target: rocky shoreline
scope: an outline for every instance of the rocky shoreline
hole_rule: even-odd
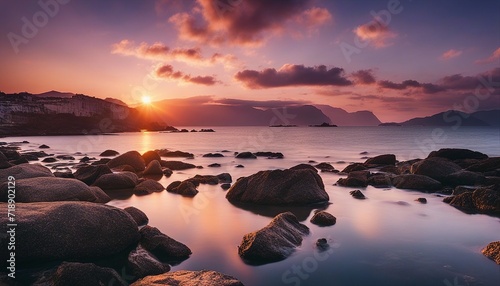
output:
[[[368,199],[361,190],[369,185],[378,188],[394,187],[399,189],[437,193],[445,197],[442,201],[465,212],[500,216],[500,157],[489,157],[485,154],[467,149],[441,149],[430,153],[427,158],[400,161],[391,153],[368,158],[364,162],[350,164],[342,170],[337,170],[327,162],[316,164],[302,164],[282,170],[265,170],[233,181],[231,174],[197,175],[183,181],[174,181],[165,187],[158,182],[164,176],[169,177],[175,171],[204,167],[181,161],[195,156],[191,153],[171,150],[152,150],[141,154],[134,150],[121,154],[109,149],[100,154],[100,158],[89,158],[83,154],[51,155],[49,146],[41,145],[39,151],[23,151],[21,147],[29,142],[13,143],[0,143],[0,216],[1,231],[7,232],[9,195],[9,180],[15,179],[16,222],[19,226],[16,235],[16,244],[24,246],[16,249],[16,265],[21,278],[16,280],[18,284],[53,285],[99,285],[128,285],[141,285],[189,282],[193,285],[244,285],[235,278],[210,270],[169,272],[172,265],[176,265],[189,258],[192,252],[189,247],[148,224],[149,220],[141,210],[131,207],[124,209],[105,205],[116,196],[146,195],[165,191],[187,197],[197,196],[199,184],[219,185],[222,190],[227,190],[226,199],[237,207],[245,205],[257,207],[267,205],[279,206],[285,211],[276,215],[268,225],[251,233],[243,234],[238,253],[244,262],[254,266],[286,259],[310,232],[308,227],[300,223],[296,216],[286,210],[294,206],[309,206],[318,209],[310,221],[319,227],[332,227],[337,219],[332,214],[320,210],[320,205],[331,202],[319,172],[337,173],[342,176],[335,184],[349,189],[355,199]],[[240,161],[262,157],[276,160],[284,157],[283,153],[267,152],[240,152],[231,155]],[[482,250],[483,254],[500,264],[500,242],[492,242]],[[108,264],[101,261],[118,260],[125,268],[126,277],[133,277],[128,281]],[[205,154],[204,158],[232,156],[225,151]],[[317,248],[328,248],[328,240],[318,236]],[[0,275],[0,282],[16,285],[3,271]],[[0,253],[2,257],[10,256],[6,248],[1,248]],[[7,238],[1,237],[2,245],[7,245]],[[4,268],[9,266],[4,258],[1,263]],[[425,198],[418,198],[419,203],[426,203]]]

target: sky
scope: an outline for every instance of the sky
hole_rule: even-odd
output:
[[[328,0],[110,0],[58,0],[16,1],[0,0],[0,91],[11,93],[23,92],[40,93],[52,90],[84,94],[102,98],[113,97],[132,105],[149,96],[152,101],[203,96],[216,102],[268,106],[287,104],[326,104],[350,111],[371,110],[383,121],[401,121],[418,116],[425,116],[452,109],[468,112],[500,108],[500,1],[444,0],[437,1],[397,0],[370,1]]]

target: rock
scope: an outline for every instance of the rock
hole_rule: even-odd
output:
[[[500,241],[497,241],[489,243],[485,248],[484,248],[481,250],[482,254],[496,262],[498,264],[500,264]]]
[[[232,183],[232,178],[230,174],[228,173],[222,173],[218,175],[217,176],[219,180],[219,183]]]
[[[428,158],[437,157],[445,158],[454,161],[452,160],[473,159],[480,159],[480,160],[488,158],[488,156],[487,155],[480,152],[474,151],[467,149],[449,148],[445,148],[437,151],[432,151],[428,156]]]
[[[316,241],[316,246],[318,249],[323,251],[328,249],[329,247],[328,242],[326,238],[321,238]]]
[[[208,165],[208,167],[213,167],[211,168],[216,167],[221,167],[221,164],[217,163],[213,163],[213,164]]]
[[[118,152],[114,150],[109,150],[109,149],[104,151],[98,156],[105,157],[113,157],[119,155],[119,152]]]
[[[466,192],[472,192],[478,187],[464,186],[458,186],[454,188],[452,195],[456,196]]]
[[[395,166],[384,166],[379,169],[380,172],[389,173],[397,175],[401,174],[399,168]]]
[[[74,286],[93,285],[110,285],[125,286],[129,284],[113,269],[111,268],[100,267],[92,263],[64,262],[55,269],[51,271],[48,277],[42,277],[32,285],[39,286],[50,285],[55,286],[76,285]]]
[[[396,163],[396,156],[393,154],[383,154],[385,155],[380,155],[366,160],[364,164],[367,165],[395,165]]]
[[[159,161],[155,160],[154,160],[150,162],[149,163],[143,173],[143,176],[154,175],[163,175],[163,172],[162,167]]]
[[[57,171],[53,173],[55,177],[62,178],[72,178],[73,180],[74,176],[70,169],[69,171]]]
[[[466,169],[468,171],[479,172],[483,172],[493,171],[499,169],[500,169],[500,157],[493,157],[486,159],[479,162],[470,166]]]
[[[174,170],[184,170],[189,169],[196,168],[196,166],[192,164],[179,161],[166,161],[162,160],[161,163],[162,167],[169,168],[167,169]]]
[[[198,191],[193,183],[187,180],[182,182],[178,181],[173,182],[168,186],[167,187],[167,192],[179,194],[183,196],[190,197],[194,197],[198,192]]]
[[[443,201],[453,206],[471,211],[485,213],[500,214],[500,185],[495,186],[485,187],[478,188],[472,192],[466,192],[459,195],[445,198]]]
[[[426,198],[418,198],[415,200],[423,204],[426,204],[427,202]]]
[[[239,164],[239,165],[234,166],[237,168],[244,168],[244,165]]]
[[[320,211],[316,213],[315,213],[313,217],[311,218],[310,222],[317,225],[322,226],[330,226],[335,224],[336,222],[336,217],[335,217],[331,214],[325,211]]]
[[[8,168],[12,166],[12,164],[8,162],[8,158],[1,152],[0,153],[0,169],[3,169]]]
[[[50,170],[44,166],[37,164],[22,164],[11,167],[7,169],[0,169],[0,182],[6,182],[9,176],[13,177],[17,180],[29,178],[42,177],[55,177]]]
[[[342,170],[343,173],[349,173],[355,171],[360,171],[367,170],[367,168],[364,164],[360,163],[354,163],[349,165]]]
[[[167,178],[171,176],[173,173],[174,172],[170,169],[168,168],[164,168],[166,169],[163,169],[163,173]]]
[[[314,166],[317,167],[315,168],[322,170],[322,171],[325,170],[335,170],[335,169],[331,164],[323,162],[324,163],[320,163]]]
[[[140,243],[144,248],[152,253],[162,261],[165,262],[177,262],[182,261],[188,258],[192,253],[190,249],[185,245],[164,234],[158,229],[154,227],[148,226],[144,226],[140,231],[141,238],[140,239]]]
[[[53,157],[48,157],[46,158],[45,158],[41,161],[44,163],[51,163],[59,161],[55,158]]]
[[[284,155],[282,153],[278,152],[257,152],[252,154],[256,155],[254,156],[261,157],[267,157],[269,159],[283,159],[284,157]]]
[[[57,260],[81,260],[111,256],[118,253],[135,244],[139,239],[139,234],[137,224],[125,211],[111,206],[86,202],[44,202],[40,203],[16,203],[16,222],[20,227],[16,228],[16,244],[23,247],[16,247],[16,262],[20,265],[34,262],[41,263]],[[5,203],[0,209],[0,228],[2,232],[6,233],[7,217],[7,207]],[[7,245],[8,236],[0,237],[1,245]],[[7,257],[7,247],[0,249],[1,257]]]
[[[47,145],[43,144],[39,146],[39,149],[47,149],[51,148]]]
[[[160,192],[164,190],[165,188],[158,182],[154,180],[150,179],[147,179],[142,182],[136,185],[133,190],[134,194],[139,195],[145,195],[150,194],[154,192]]]
[[[438,181],[443,182],[445,181],[447,176],[463,169],[460,166],[447,159],[438,157],[431,157],[418,162],[412,165],[411,169],[411,173],[419,175],[422,175],[430,177]]]
[[[223,183],[225,184],[221,184],[221,188],[224,190],[228,190],[231,186],[231,184],[227,183]]]
[[[249,203],[269,205],[299,205],[328,202],[329,197],[324,188],[324,184],[320,176],[314,171],[307,169],[292,170],[287,169],[283,170],[261,171],[250,176],[241,178],[236,181],[229,190],[225,197],[232,203]]]
[[[257,159],[257,155],[256,157],[253,153],[249,152],[243,152],[238,154],[237,153],[236,158],[241,159]]]
[[[87,184],[87,185],[91,185],[100,177],[106,174],[108,174],[112,173],[111,169],[106,165],[100,165],[94,166],[90,165],[88,166],[82,167],[77,170],[74,174],[74,177],[79,180]]]
[[[404,175],[400,175],[393,178],[392,182],[395,187],[399,189],[410,189],[426,191],[434,191],[438,190],[442,188],[442,186],[440,182],[427,176],[410,174],[406,174]]]
[[[132,272],[135,278],[142,278],[146,276],[152,275],[156,275],[164,273],[170,271],[170,266],[162,263],[155,258],[146,250],[142,247],[138,246],[135,250],[131,251],[128,256],[128,265]]]
[[[462,170],[461,170],[448,175],[447,175],[443,181],[443,183],[444,183],[451,186],[464,185],[477,185],[482,184],[485,180],[486,179],[484,175],[474,172]]]
[[[219,153],[209,153],[205,154],[201,157],[207,157],[211,158],[224,157],[224,155]]]
[[[142,157],[144,160],[146,165],[147,165],[151,162],[155,160],[159,162],[161,161],[161,156],[155,151],[146,151],[142,156]]]
[[[98,165],[105,165],[110,161],[112,160],[109,158],[102,158],[98,160],[91,163],[91,165],[97,166]]]
[[[138,183],[138,178],[136,174],[131,172],[124,172],[120,173],[112,173],[103,175],[96,180],[93,185],[101,188],[104,190],[129,189],[133,189]]]
[[[214,285],[221,286],[243,286],[243,284],[235,278],[218,272],[205,270],[199,271],[191,271],[179,270],[181,271],[176,271],[154,276],[149,276],[135,282],[130,286],[153,286],[168,285],[191,286],[210,286]]]
[[[93,191],[93,193],[96,198],[97,199],[93,202],[96,203],[106,203],[110,201],[111,201],[111,199],[101,188],[94,186],[90,186],[89,188],[92,193]]]
[[[21,179],[15,181],[15,188],[16,194],[15,201],[21,203],[42,202],[65,201],[79,201],[100,202],[94,191],[90,190],[89,186],[78,180],[53,177],[37,177],[39,178]],[[0,201],[7,202],[8,198],[8,182],[4,182],[0,187]]]
[[[396,166],[398,170],[397,174],[410,174],[412,165],[423,160],[419,159],[414,159],[412,160],[411,160],[400,162],[397,163]]]
[[[56,156],[57,159],[64,160],[74,160],[76,159],[72,156],[68,155],[60,155]]]
[[[219,184],[219,179],[217,176],[209,175],[195,175],[195,177],[188,179],[188,181],[193,182],[194,185],[197,186],[200,184],[204,184],[215,185]]]
[[[13,149],[1,149],[1,151],[7,159],[8,160],[16,160],[21,158],[21,156],[19,152]]]
[[[83,157],[78,161],[81,163],[87,163],[93,160],[95,160],[95,158],[91,158],[87,156]]]
[[[387,174],[381,173],[374,173],[376,174],[372,174],[368,177],[367,184],[373,186],[377,188],[387,188],[392,186],[392,182],[391,178],[392,177]]]
[[[342,178],[337,181],[337,184],[341,186],[352,187],[366,187],[368,184],[368,177],[370,173],[369,171],[353,171],[349,173],[347,178]]]
[[[353,190],[355,191],[350,191],[350,195],[355,198],[358,199],[364,199],[366,198],[363,193],[359,190]]]
[[[134,168],[135,172],[140,172],[145,170],[145,162],[141,155],[141,154],[136,151],[129,151],[110,160],[107,164],[110,168],[113,168],[118,167],[124,165],[128,165]]]
[[[317,169],[311,165],[307,164],[301,164],[294,166],[288,169],[293,170],[295,170],[308,169],[313,171],[317,173]]]
[[[150,221],[149,220],[146,214],[140,210],[134,207],[128,207],[123,210],[126,212],[130,215],[137,224],[139,226],[148,225],[146,224]]]
[[[194,154],[186,152],[180,151],[171,151],[163,149],[161,150],[154,150],[162,157],[176,157],[193,158],[194,156]]]
[[[241,243],[238,247],[238,253],[245,261],[253,263],[264,263],[273,262],[285,259],[293,252],[295,248],[301,245],[303,237],[309,234],[309,228],[299,222],[295,216],[290,212],[286,212],[278,215],[265,227],[256,232],[246,234],[243,238]]]

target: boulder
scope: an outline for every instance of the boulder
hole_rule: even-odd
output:
[[[150,252],[164,262],[179,262],[184,260],[188,258],[192,253],[190,249],[185,245],[164,234],[158,229],[154,227],[148,226],[144,226],[140,231],[140,243],[142,247]]]
[[[43,144],[38,147],[41,149],[47,149],[51,148],[47,145]]]
[[[340,178],[337,182],[338,185],[348,187],[366,187],[368,184],[368,177],[371,173],[368,171],[353,171],[349,173],[347,178]]]
[[[74,173],[74,177],[79,180],[87,184],[87,185],[91,185],[100,177],[106,174],[108,174],[112,173],[111,169],[106,165],[99,165],[95,166],[89,165],[80,168]]]
[[[310,222],[317,225],[322,226],[330,226],[335,224],[336,222],[336,217],[329,213],[325,211],[319,211],[318,213],[317,211],[311,219]]]
[[[238,247],[238,254],[246,261],[252,263],[264,263],[273,262],[285,259],[293,252],[295,248],[301,245],[303,237],[309,234],[309,228],[299,222],[295,216],[290,212],[286,212],[278,215],[265,227],[255,232],[249,233],[244,236],[241,243]]]
[[[94,186],[90,186],[89,189],[94,195],[96,198],[96,200],[92,202],[97,203],[106,203],[110,201],[111,201],[111,199],[101,188]]]
[[[135,282],[130,286],[153,286],[168,285],[191,286],[210,286],[214,285],[221,286],[244,286],[241,282],[235,278],[218,272],[205,270],[199,271],[191,271],[179,270],[181,271],[176,271],[154,276],[148,276]]]
[[[0,153],[0,169],[3,169],[11,167],[12,165],[8,160],[8,159],[1,151]]]
[[[211,158],[224,157],[224,155],[219,153],[209,153],[205,154],[201,157],[207,157]]]
[[[355,191],[350,191],[350,195],[355,198],[358,199],[364,199],[366,198],[364,194],[359,190],[353,190]]]
[[[324,251],[328,249],[329,247],[329,246],[328,242],[326,238],[321,238],[317,240],[315,244],[316,244],[316,246],[320,251]]]
[[[142,278],[146,276],[152,275],[156,275],[164,273],[169,271],[171,267],[167,264],[164,264],[159,261],[150,253],[141,246],[138,246],[135,250],[131,251],[128,256],[128,265],[131,270],[133,275],[137,278]]]
[[[167,177],[167,178],[171,176],[173,173],[174,172],[170,169],[168,168],[164,168],[166,169],[163,169],[163,175]]]
[[[466,170],[476,172],[485,172],[494,171],[500,169],[500,157],[493,157],[486,159],[479,162],[468,167]]]
[[[118,152],[114,150],[109,150],[109,149],[104,151],[98,156],[105,157],[113,157],[119,155],[119,152]]]
[[[200,184],[203,184],[216,185],[219,183],[219,179],[217,176],[209,175],[196,175],[192,178],[188,179],[188,181],[193,182],[194,185],[197,186]]]
[[[224,190],[228,190],[231,186],[231,184],[227,183],[223,183],[225,184],[221,184],[221,188]]]
[[[142,156],[144,160],[146,165],[147,165],[151,162],[155,160],[159,162],[161,161],[161,156],[155,151],[146,151]]]
[[[9,176],[13,177],[17,180],[29,178],[42,177],[55,177],[50,170],[44,166],[37,164],[22,164],[20,165],[13,166],[7,169],[0,169],[0,182],[6,182]]]
[[[80,260],[110,256],[118,253],[135,244],[139,239],[138,227],[134,220],[125,211],[111,206],[86,202],[43,202],[39,203],[16,203],[16,222],[20,227],[16,228],[16,244],[23,247],[16,247],[16,262],[20,264],[37,263],[42,263],[55,260]],[[7,210],[7,205],[0,205],[0,230],[5,234],[8,221]],[[8,236],[0,237],[0,245],[7,245]],[[7,257],[7,247],[0,249],[1,257]],[[4,259],[1,263],[6,263]]]
[[[254,156],[261,157],[267,157],[269,159],[283,159],[284,157],[284,155],[280,152],[257,152],[252,154],[256,155]]]
[[[293,170],[295,170],[308,169],[313,171],[317,173],[317,169],[313,166],[309,164],[299,164],[294,166],[288,169]]]
[[[428,156],[428,158],[437,157],[445,158],[451,160],[475,159],[480,159],[480,160],[488,158],[488,156],[487,155],[480,152],[474,151],[468,149],[450,148],[445,148],[437,151],[432,151]]]
[[[53,157],[48,157],[46,158],[45,158],[41,161],[44,163],[53,163],[58,161],[59,160]]]
[[[101,188],[104,190],[129,189],[133,189],[138,183],[138,178],[136,174],[131,172],[124,172],[120,173],[112,173],[103,175],[96,180],[93,185]]]
[[[212,168],[216,168],[221,167],[221,164],[217,163],[211,163],[213,164],[209,164],[208,167]]]
[[[445,181],[447,176],[463,169],[460,166],[447,159],[439,157],[432,157],[420,161],[415,163],[411,166],[411,173],[419,175],[422,175],[430,177],[441,182]]]
[[[56,171],[53,173],[55,177],[62,178],[69,178],[74,179],[74,176],[70,169],[69,171]]]
[[[485,187],[478,188],[472,192],[466,192],[456,196],[447,197],[443,201],[450,204],[450,205],[470,211],[485,213],[500,214],[500,184],[495,186]]]
[[[364,164],[367,165],[395,165],[396,163],[396,156],[393,154],[383,154],[385,155],[381,155],[371,158],[367,159]]]
[[[318,169],[323,171],[324,170],[335,170],[335,169],[332,165],[328,163],[323,162],[321,163],[320,163],[314,166],[315,167]]]
[[[405,175],[400,175],[393,178],[392,182],[395,187],[401,189],[410,189],[426,191],[434,191],[438,190],[442,188],[442,186],[440,182],[427,176],[410,174],[403,174]]]
[[[417,201],[423,204],[426,204],[427,203],[427,199],[425,198],[418,198],[414,201]]]
[[[454,188],[452,195],[456,196],[466,192],[473,192],[478,187],[468,186],[458,186]]]
[[[149,163],[143,173],[144,176],[153,175],[163,175],[163,172],[162,167],[159,161],[155,160],[154,160],[150,162]]]
[[[481,250],[482,254],[496,262],[496,263],[500,265],[500,241],[496,241],[488,244],[486,247]]]
[[[92,263],[64,262],[48,273],[47,273],[32,285],[38,286],[42,286],[46,285],[57,286],[73,285],[77,286],[92,285],[102,285],[125,286],[129,284],[113,269],[111,268],[100,267]]]
[[[349,173],[355,171],[360,171],[367,170],[367,168],[364,164],[360,163],[354,163],[349,165],[342,170],[343,173]]]
[[[321,203],[329,201],[329,197],[324,188],[323,181],[316,171],[305,169],[293,170],[288,169],[284,170],[261,171],[250,176],[241,178],[236,181],[229,190],[225,197],[232,203],[249,203],[269,205],[301,205],[315,203]]]
[[[232,178],[230,174],[228,173],[222,173],[218,175],[217,176],[219,180],[219,183],[232,183]]]
[[[242,152],[238,154],[237,153],[236,158],[241,159],[257,159],[257,155],[256,157],[253,153],[249,152]]]
[[[391,176],[387,174],[381,173],[374,173],[376,174],[372,174],[368,177],[367,184],[373,186],[377,188],[387,188],[392,186],[392,183]]]
[[[182,158],[180,157],[189,158],[193,158],[194,156],[194,154],[186,152],[180,151],[171,151],[163,149],[159,150],[154,150],[162,157],[177,157]]]
[[[65,201],[78,201],[101,202],[101,196],[96,196],[96,190],[92,190],[84,183],[78,180],[53,177],[40,177],[36,178],[15,180],[15,190],[16,194],[15,201],[21,203],[42,202]],[[8,182],[4,182],[0,187],[0,201],[7,202],[8,198]]]
[[[171,170],[184,170],[189,169],[196,168],[196,166],[192,164],[183,162],[181,161],[166,161],[162,160],[161,162],[161,166],[167,168]]]
[[[110,160],[107,164],[110,168],[113,168],[118,167],[124,165],[128,165],[134,168],[135,172],[140,172],[145,170],[145,162],[141,155],[141,154],[136,151],[129,151]]]
[[[447,175],[443,181],[443,183],[444,183],[451,186],[466,185],[477,185],[481,184],[486,180],[485,176],[479,173],[463,170],[461,170],[448,175]]]
[[[147,224],[149,221],[149,220],[146,214],[140,210],[134,207],[128,207],[123,210],[126,212],[132,217],[139,227]]]
[[[100,165],[105,165],[112,160],[109,158],[102,158],[98,160],[91,163],[91,165],[95,165],[93,166]]]
[[[134,187],[133,192],[137,195],[145,195],[150,194],[154,192],[160,192],[164,190],[165,188],[158,182],[154,180],[150,179],[147,179],[142,182],[138,184]]]
[[[167,192],[179,194],[183,196],[190,197],[194,197],[198,192],[198,191],[192,181],[186,180],[182,182],[180,181],[175,181],[173,182],[166,188]]]

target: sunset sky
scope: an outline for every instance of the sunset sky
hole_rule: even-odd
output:
[[[113,97],[130,104],[139,103],[142,96],[150,96],[153,101],[207,95],[217,99],[239,99],[238,104],[250,104],[254,101],[283,100],[290,104],[315,103],[344,108],[348,111],[371,110],[383,121],[399,121],[452,109],[473,111],[500,107],[500,1],[445,0],[439,1],[394,0],[374,1],[324,0],[140,0],[133,1],[63,0],[17,1],[0,0],[1,44],[0,91],[11,93],[24,91],[38,93],[53,90],[85,94],[102,98]]]

